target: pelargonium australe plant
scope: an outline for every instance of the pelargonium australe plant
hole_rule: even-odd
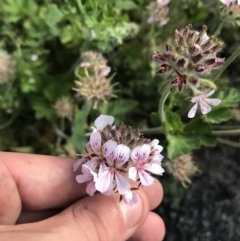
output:
[[[163,157],[161,154],[163,147],[159,145],[159,141],[155,139],[152,141],[143,137],[139,130],[123,124],[113,124],[114,120],[114,117],[105,115],[100,115],[95,121],[95,126],[92,133],[90,133],[90,140],[85,146],[85,153],[81,154],[81,158],[75,163],[73,168],[75,172],[81,165],[82,174],[76,176],[77,183],[87,183],[86,191],[91,197],[97,191],[108,196],[115,192],[119,193],[121,198],[129,205],[134,205],[137,201],[137,196],[131,191],[141,186],[148,186],[153,184],[154,180],[151,174],[161,175],[165,172],[161,165]]]

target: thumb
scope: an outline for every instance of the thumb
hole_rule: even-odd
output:
[[[132,206],[127,205],[124,201],[119,202],[119,195],[112,195],[108,197],[101,194],[97,194],[92,197],[87,197],[77,202],[58,215],[52,218],[60,233],[64,234],[63,240],[78,240],[81,236],[80,240],[91,241],[99,240],[108,241],[106,240],[115,241],[123,241],[128,239],[145,221],[149,212],[149,206],[147,198],[142,190],[134,192],[138,195],[138,202]]]

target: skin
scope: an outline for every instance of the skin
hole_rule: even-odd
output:
[[[150,210],[158,206],[161,201],[163,196],[163,192],[161,184],[156,180],[152,186],[140,188],[140,190],[135,191],[138,196],[138,203],[132,206],[126,205],[123,201],[119,202],[119,198],[118,194],[114,194],[108,197],[98,193],[91,197],[87,196],[85,192],[85,186],[77,183],[74,177],[79,173],[75,173],[71,170],[75,159],[47,156],[0,152],[0,241],[60,241],[82,241],[123,241],[127,240],[134,241],[159,241],[163,239],[165,232],[165,228],[162,219]]]

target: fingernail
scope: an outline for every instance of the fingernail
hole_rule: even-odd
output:
[[[134,204],[131,206],[127,204],[122,200],[120,203],[120,207],[122,211],[123,215],[125,219],[126,226],[129,230],[130,229],[136,226],[140,219],[142,215],[142,211],[143,209],[142,205],[142,201],[137,194],[136,195],[138,196],[138,200],[136,204]]]

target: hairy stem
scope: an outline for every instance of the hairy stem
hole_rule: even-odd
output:
[[[170,91],[168,87],[163,93],[160,99],[159,103],[159,107],[158,111],[159,113],[159,117],[161,121],[162,125],[164,125],[165,120],[164,105],[167,98],[170,93]]]
[[[217,138],[217,142],[225,144],[231,146],[235,147],[240,148],[240,143],[235,142],[221,138]]]

